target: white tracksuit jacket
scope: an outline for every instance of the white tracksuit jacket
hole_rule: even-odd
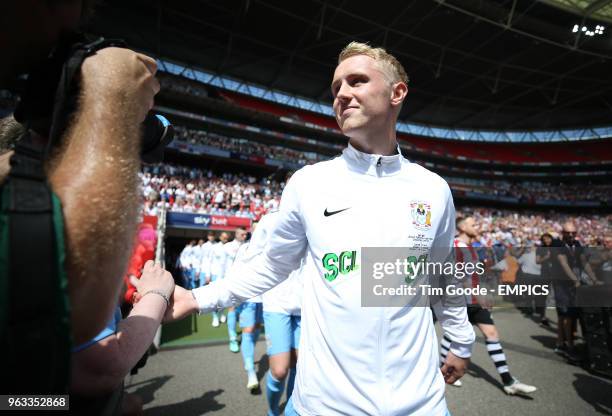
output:
[[[206,241],[201,248],[201,254],[200,259],[199,270],[202,275],[200,278],[203,278],[210,275],[211,263],[211,255],[213,247],[216,243],[210,241]]]
[[[235,255],[234,262],[239,263],[237,262],[247,263],[252,261],[263,253],[267,240],[268,235],[267,231],[262,228],[259,223],[250,240],[240,245]],[[259,295],[247,300],[247,302],[254,303],[262,303],[262,296]],[[233,278],[230,274],[227,278]],[[233,277],[236,277],[235,273]]]
[[[249,302],[262,302],[264,312],[273,312],[299,316],[301,313],[301,303],[303,288],[301,268],[292,272],[286,280],[256,298],[249,299]],[[249,243],[245,243],[240,249],[237,256],[237,262],[239,255],[241,261],[247,262],[252,261],[258,256],[262,255],[275,226],[278,216],[278,211],[274,211],[267,214],[261,218],[255,230]],[[242,248],[246,248],[244,253],[241,257]]]
[[[288,182],[283,193],[277,222],[264,253],[253,262],[238,264],[229,271],[235,278],[220,281],[193,291],[202,313],[241,302],[265,291],[279,283],[297,268],[305,255],[301,345],[295,389],[292,396],[294,407],[300,415],[346,416],[375,415],[443,415],[446,410],[444,395],[445,386],[439,367],[438,344],[430,309],[426,307],[361,307],[361,272],[356,269],[329,281],[323,259],[329,253],[360,252],[361,247],[411,247],[428,242],[430,259],[443,261],[452,250],[455,225],[454,207],[449,187],[439,176],[407,160],[400,154],[384,156],[361,153],[349,145],[339,157],[302,168]],[[443,307],[438,303],[433,306],[443,328],[452,340],[451,351],[458,356],[469,357],[475,334],[468,321],[465,307]],[[421,201],[428,210],[416,217],[410,208]]]
[[[226,243],[218,242],[211,247],[210,254],[210,274],[216,278],[220,279],[224,278],[227,266],[228,260],[229,251],[225,247]]]

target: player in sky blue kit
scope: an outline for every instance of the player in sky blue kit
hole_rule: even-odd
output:
[[[291,397],[296,373],[296,366],[301,324],[301,303],[302,291],[301,268],[291,274],[287,280],[259,297],[251,299],[241,305],[240,321],[243,332],[241,347],[245,361],[245,369],[253,368],[252,361],[252,353],[258,334],[258,329],[248,328],[248,324],[242,322],[256,322],[255,314],[258,319],[263,301],[263,318],[265,325],[269,370],[266,374],[266,396],[269,408],[268,416],[280,416],[279,404],[285,389],[285,381],[287,386],[287,399]],[[243,245],[239,251],[236,261],[248,261],[263,253],[267,240],[275,226],[277,212],[271,212],[266,215],[257,223],[251,241]],[[247,386],[250,390],[258,387],[256,375],[254,373],[249,379]],[[246,359],[248,351],[250,360]],[[255,333],[254,337],[249,334]]]
[[[227,270],[231,267],[235,259],[239,249],[244,242],[246,237],[246,230],[243,228],[237,228],[234,234],[234,239],[230,242],[226,243],[223,247],[226,253],[225,259],[224,276],[227,274]],[[229,341],[229,350],[236,353],[240,350],[237,339],[236,325],[239,311],[234,307],[229,307],[227,313],[227,321]]]
[[[255,368],[254,360],[255,346],[258,339],[263,321],[263,312],[261,296],[257,296],[244,302],[236,308],[236,312],[239,316],[239,323],[242,333],[240,346],[240,350],[242,354],[245,371],[247,372],[247,389],[253,392],[259,388],[259,382]],[[250,240],[243,243],[239,248],[235,257],[235,262],[249,262],[262,253],[266,242],[266,235],[263,229],[260,230],[257,221],[252,226],[252,236]]]

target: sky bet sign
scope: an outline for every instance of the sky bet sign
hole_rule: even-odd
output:
[[[211,217],[207,215],[197,215],[199,216],[195,216],[193,219],[194,224],[199,225],[201,225],[207,228],[211,221]]]
[[[201,214],[173,212],[169,212],[166,219],[168,227],[177,228],[193,228],[202,229],[225,230],[232,230],[238,227],[243,227],[250,230],[251,222],[250,218]]]

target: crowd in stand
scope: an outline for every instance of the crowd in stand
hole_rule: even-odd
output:
[[[480,193],[502,197],[513,197],[525,202],[533,202],[537,200],[560,201],[608,201],[612,192],[612,186],[607,184],[595,184],[586,187],[582,184],[573,184],[549,182],[534,182],[526,181],[514,182],[502,180],[494,180],[450,177],[445,178],[454,190]],[[205,145],[224,150],[250,155],[257,155],[276,160],[306,165],[330,158],[329,156],[311,152],[304,152],[281,146],[270,145],[241,138],[233,138],[211,132],[186,128],[182,126],[176,126],[175,130],[177,139],[193,144]]]
[[[612,193],[612,188],[609,184],[601,185],[596,184],[587,186],[583,184],[551,183],[553,182],[530,182],[524,181],[519,183],[511,183],[509,192],[520,197],[527,198],[534,198],[546,200],[557,200],[576,201],[580,200],[597,201],[602,201],[609,200]]]
[[[270,145],[241,138],[235,138],[229,137],[212,132],[190,129],[180,126],[176,126],[175,129],[176,138],[191,144],[198,144],[205,145],[221,149],[249,155],[257,155],[281,161],[296,163],[303,165],[314,163],[330,157],[311,152],[300,151],[281,146]]]
[[[472,215],[479,226],[481,243],[486,246],[492,246],[497,244],[510,245],[525,245],[531,242],[538,242],[544,233],[548,233],[557,239],[561,234],[563,224],[567,221],[573,221],[578,231],[578,239],[584,245],[599,245],[603,239],[612,237],[610,225],[612,221],[612,215],[571,215],[552,212],[538,213],[525,211],[521,212],[486,208],[477,208],[463,207],[457,210],[458,215]]]
[[[470,192],[482,193],[499,197],[508,197],[517,198],[524,202],[533,202],[537,200],[560,201],[608,201],[612,192],[612,185],[595,185],[589,186],[560,183],[544,182],[514,182],[499,180],[489,180],[458,178],[447,178],[454,189]],[[299,151],[280,146],[272,146],[240,138],[231,138],[208,132],[177,127],[177,137],[190,143],[207,145],[226,150],[247,154],[261,155],[270,158],[304,165],[328,159],[327,155]],[[198,96],[208,96],[209,92],[203,84],[182,77],[168,76],[161,76],[162,88],[187,95]]]
[[[612,186],[608,184],[594,184],[587,186],[583,184],[574,184],[551,182],[537,182],[527,181],[513,182],[500,180],[473,179],[469,178],[446,177],[447,180],[453,189],[487,194],[502,197],[511,197],[519,199],[526,202],[538,200],[561,201],[609,201],[612,194]]]
[[[155,215],[161,206],[165,205],[168,211],[220,215],[227,215],[257,218],[266,212],[277,207],[279,202],[284,183],[266,178],[262,179],[242,174],[233,174],[227,173],[219,175],[207,170],[167,164],[144,167],[141,175],[144,198],[144,212],[149,215]],[[486,245],[492,245],[497,242],[519,245],[531,241],[537,241],[543,233],[558,235],[561,231],[563,222],[572,218],[579,229],[584,244],[595,244],[596,240],[610,234],[611,215],[588,215],[570,216],[557,213],[533,213],[483,208],[476,208],[472,213],[481,227],[481,235]],[[460,212],[473,211],[469,208],[462,208]]]
[[[258,179],[252,176],[226,173],[218,176],[211,171],[165,164],[144,167],[141,176],[144,199],[144,214],[149,215],[156,215],[161,207],[165,205],[167,211],[217,215],[237,216],[253,218],[258,218],[265,213],[278,207],[280,196],[284,183],[268,179]]]

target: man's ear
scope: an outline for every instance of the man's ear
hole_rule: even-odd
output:
[[[408,92],[408,88],[405,82],[397,82],[392,85],[391,92],[391,103],[393,106],[397,106],[401,105],[406,96]]]

